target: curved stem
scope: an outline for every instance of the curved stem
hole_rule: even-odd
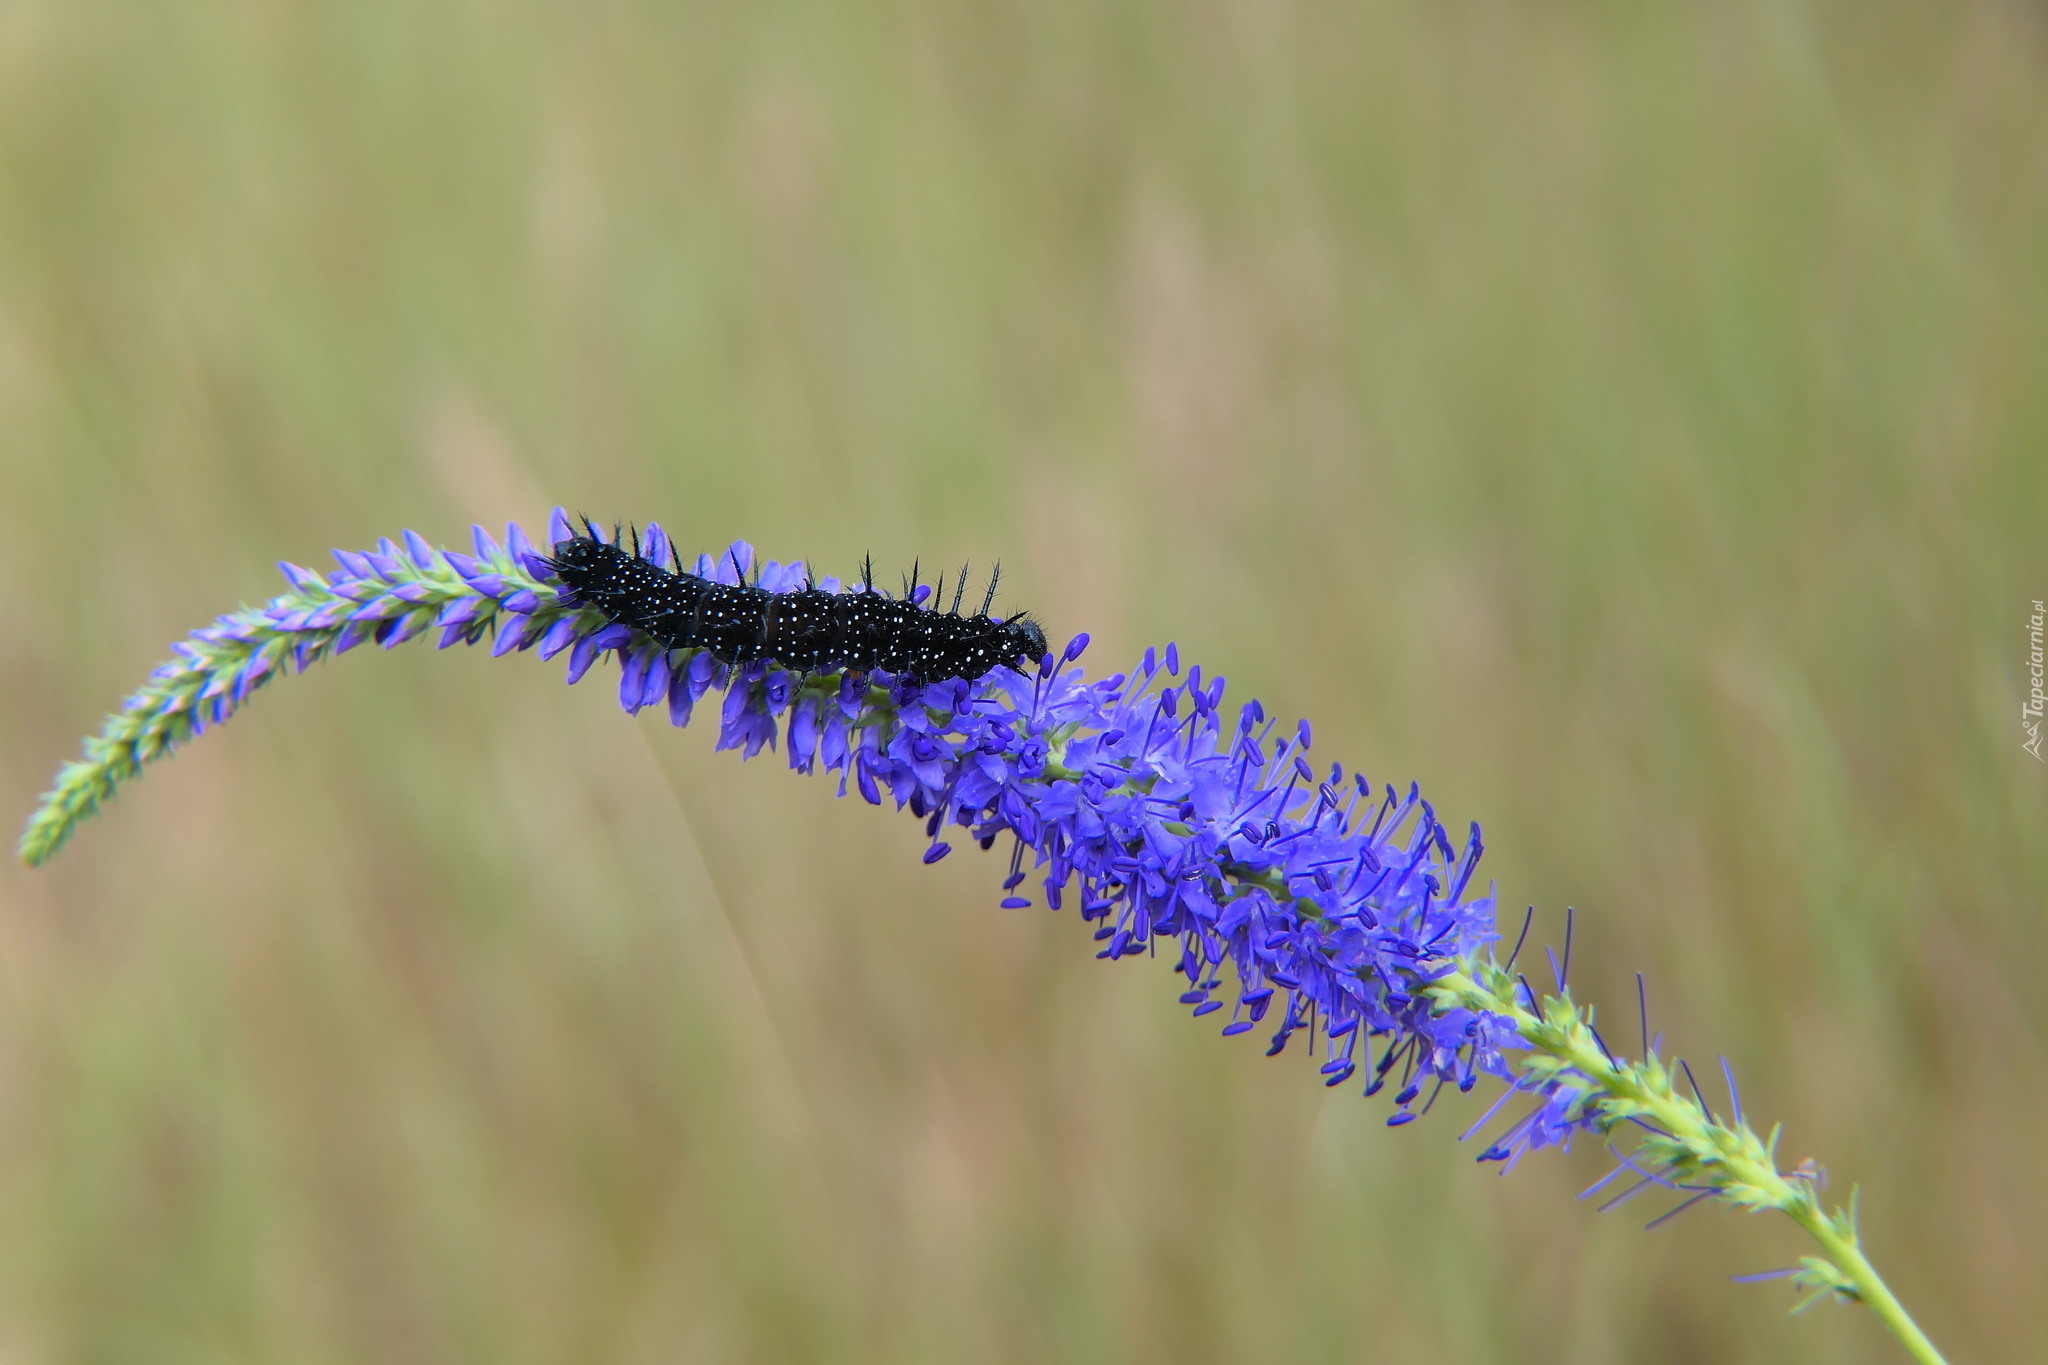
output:
[[[1590,1014],[1563,992],[1535,1004],[1509,972],[1497,963],[1469,960],[1432,984],[1439,1003],[1491,1014],[1508,1022],[1535,1057],[1522,1063],[1518,1088],[1545,1095],[1559,1085],[1582,1092],[1575,1104],[1596,1108],[1596,1124],[1603,1133],[1633,1118],[1650,1123],[1653,1133],[1631,1155],[1644,1166],[1668,1175],[1678,1188],[1711,1190],[1718,1200],[1749,1211],[1776,1210],[1793,1220],[1818,1242],[1826,1257],[1809,1258],[1794,1285],[1866,1303],[1920,1365],[1945,1365],[1943,1358],[1861,1252],[1854,1211],[1823,1211],[1811,1180],[1779,1172],[1773,1159],[1777,1135],[1761,1140],[1738,1113],[1731,1124],[1714,1116],[1698,1098],[1679,1092],[1674,1074],[1654,1052],[1635,1062],[1609,1054],[1592,1029]]]
[[[1942,1355],[1905,1309],[1861,1251],[1853,1232],[1845,1236],[1817,1207],[1805,1206],[1784,1211],[1819,1243],[1829,1258],[1853,1284],[1858,1298],[1871,1309],[1920,1365],[1947,1365]]]

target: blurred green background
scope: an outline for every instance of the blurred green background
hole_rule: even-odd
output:
[[[57,765],[188,628],[282,587],[272,566],[412,528],[459,547],[471,521],[539,523],[554,503],[829,567],[1004,561],[1005,601],[1094,636],[1097,672],[1167,638],[1382,782],[1417,779],[1453,824],[1482,819],[1506,904],[1580,908],[1574,978],[1632,1041],[1636,970],[1674,1047],[1736,1062],[1751,1113],[1864,1189],[1870,1252],[1957,1363],[2048,1351],[2048,1179],[2037,1156],[2048,1117],[2048,772],[2020,750],[2026,615],[2048,579],[2048,24],[2020,3],[944,3],[12,0],[0,26],[0,805],[20,820]],[[1456,1141],[1479,1096],[1392,1133],[1383,1107],[1186,1019],[1164,964],[1102,965],[1071,915],[999,912],[995,858],[919,866],[920,831],[764,761],[745,766],[545,664],[414,644],[295,678],[130,790],[48,869],[0,871],[0,1362],[1857,1362],[1900,1358],[1866,1315],[1727,1281],[1805,1253],[1790,1225],[1701,1210],[1648,1234],[1649,1200],[1603,1219],[1571,1196],[1607,1167],[1598,1150],[1535,1158],[1503,1182]]]

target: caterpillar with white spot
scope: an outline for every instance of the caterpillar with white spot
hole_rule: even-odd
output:
[[[637,532],[628,550],[617,532],[607,540],[586,520],[585,533],[556,543],[549,563],[564,590],[564,603],[593,606],[611,622],[639,630],[671,649],[702,648],[727,665],[767,659],[800,673],[847,669],[865,672],[879,670],[931,684],[952,679],[977,680],[993,668],[1040,662],[1049,651],[1044,630],[1024,613],[991,617],[997,579],[992,575],[982,610],[972,615],[960,614],[967,576],[964,566],[949,611],[937,610],[945,578],[925,607],[912,574],[900,599],[874,587],[871,564],[866,564],[859,587],[833,594],[810,583],[797,591],[775,592],[744,582],[728,584],[684,571],[672,551],[673,572],[641,556]]]

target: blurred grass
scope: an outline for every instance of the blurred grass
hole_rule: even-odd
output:
[[[18,1],[0,11],[0,778],[21,817],[53,768],[183,631],[276,587],[271,565],[413,526],[440,541],[557,503],[830,565],[1004,559],[1007,601],[1094,636],[1100,670],[1169,637],[1381,780],[1419,779],[1447,817],[1483,819],[1506,901],[1581,907],[1574,974],[1627,1038],[1635,969],[1676,1046],[1735,1060],[1750,1108],[1865,1190],[1870,1251],[1953,1359],[2023,1359],[2047,1334],[2042,1240],[2048,776],[2018,749],[2025,611],[2048,590],[2048,80],[2040,9],[2015,3],[1493,4],[744,5]],[[1379,1109],[1182,1019],[1163,968],[1105,968],[1065,917],[997,912],[991,859],[917,865],[917,829],[613,707],[545,666],[413,647],[294,679],[127,794],[47,870],[0,875],[0,1361],[1843,1361],[1893,1358],[1864,1317],[1726,1281],[1804,1253],[1790,1227],[1699,1212],[1653,1234],[1570,1200],[1604,1165],[1590,1150],[1491,1179],[1454,1140],[1472,1104],[1390,1134]]]

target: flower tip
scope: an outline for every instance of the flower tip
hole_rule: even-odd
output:
[[[1008,909],[1021,909],[1030,908],[1032,902],[1026,898],[1014,896],[1004,898],[1000,903],[1001,908]]]
[[[718,560],[712,573],[707,574],[700,570],[699,576],[715,577],[720,582],[734,583],[745,582],[754,564],[754,547],[744,540],[736,540],[729,546],[725,555]],[[727,577],[735,572],[737,577]]]
[[[507,528],[506,550],[515,568],[523,570],[538,580],[545,581],[552,575],[552,566],[546,559],[538,555],[523,529],[517,522],[510,522]]]
[[[925,853],[922,860],[925,865],[929,865],[941,860],[951,852],[951,845],[941,841],[933,844]]]
[[[549,542],[552,546],[575,538],[575,531],[569,515],[564,507],[558,506],[551,511],[548,527]]]
[[[326,587],[325,580],[315,571],[298,566],[288,561],[279,561],[278,566],[293,588],[303,591]]]
[[[1078,634],[1068,643],[1063,652],[1063,662],[1072,662],[1078,659],[1090,643],[1090,636],[1086,631]]]
[[[433,568],[434,554],[431,546],[413,530],[407,529],[403,533],[409,555],[417,567],[426,570]]]

